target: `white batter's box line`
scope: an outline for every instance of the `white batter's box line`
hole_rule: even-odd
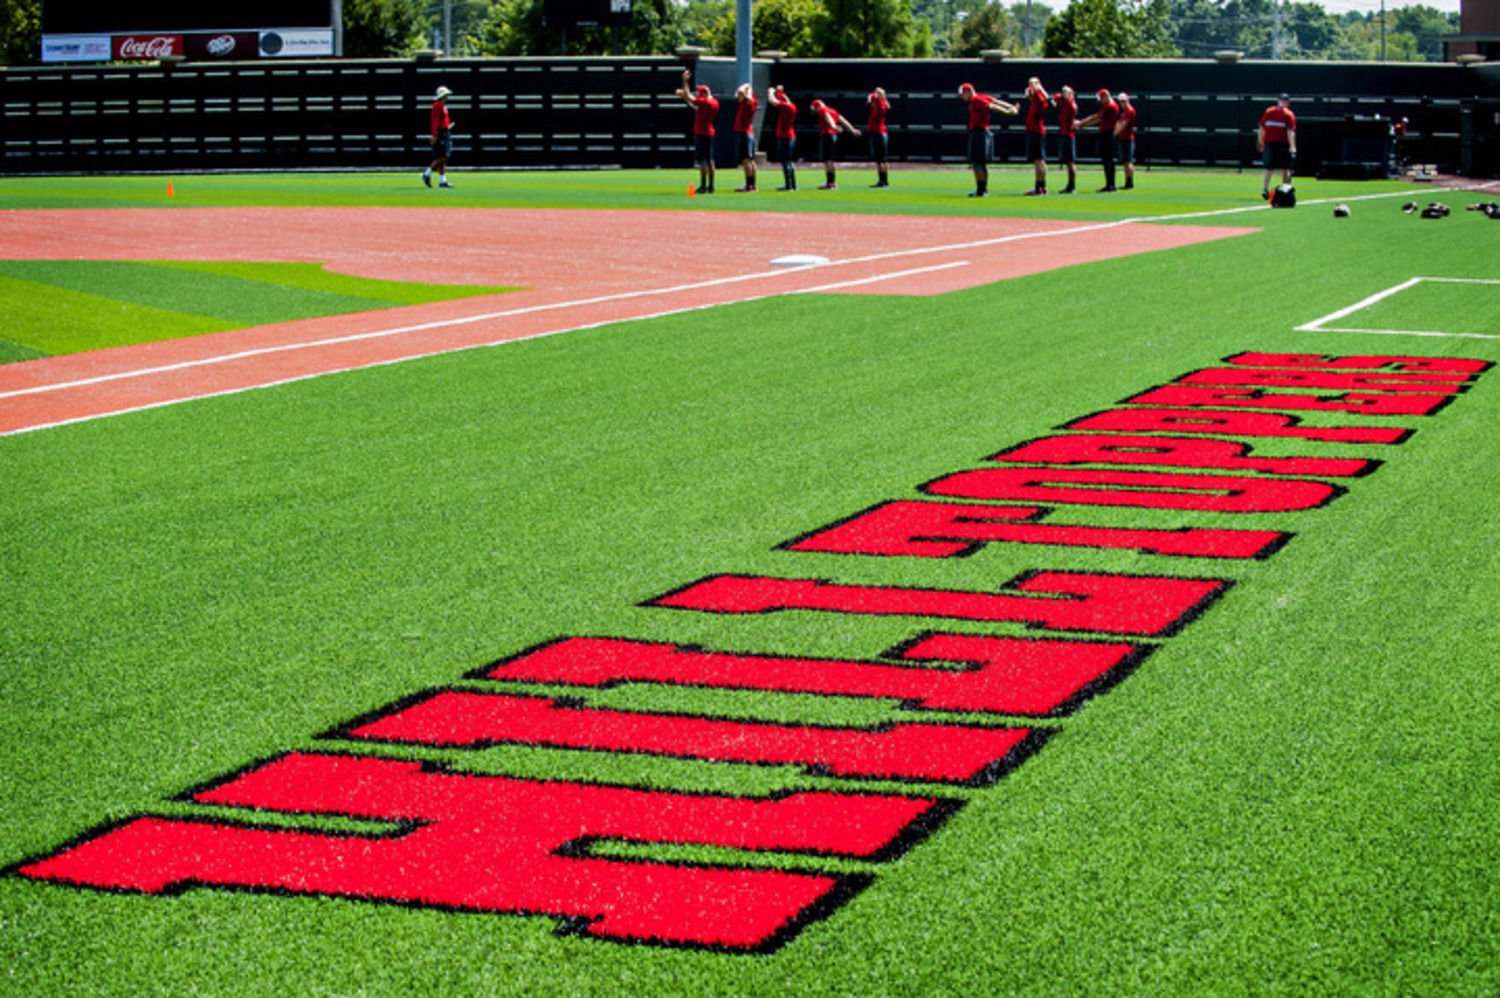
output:
[[[1415,330],[1394,330],[1347,326],[1331,326],[1327,324],[1347,317],[1390,297],[1423,283],[1438,283],[1484,285],[1500,285],[1500,279],[1492,279],[1416,276],[1367,297],[1353,304],[1295,328],[1299,332],[1329,332],[1377,335],[1483,339],[1488,340],[1500,340],[1500,334]]]

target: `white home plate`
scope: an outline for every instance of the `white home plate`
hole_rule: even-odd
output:
[[[772,266],[785,267],[804,267],[824,265],[830,263],[827,257],[809,254],[791,254],[776,258],[769,262]]]

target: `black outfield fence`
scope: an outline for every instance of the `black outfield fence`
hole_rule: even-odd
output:
[[[438,85],[451,87],[458,163],[473,168],[600,166],[686,168],[691,158],[691,112],[674,95],[685,62],[668,56],[447,60],[350,60],[0,69],[0,171],[7,174],[282,169],[419,168],[428,159],[428,108]],[[1362,174],[1389,161],[1388,122],[1409,118],[1406,158],[1475,176],[1500,174],[1500,67],[1443,64],[1054,60],[963,61],[959,60],[757,60],[754,72],[757,91],[780,82],[802,109],[798,124],[804,157],[816,146],[808,103],[818,96],[862,126],[868,90],[883,85],[890,99],[891,159],[910,162],[962,162],[965,136],[964,109],[954,96],[960,82],[1016,102],[1032,74],[1054,91],[1065,83],[1075,87],[1083,115],[1093,111],[1097,88],[1131,92],[1140,119],[1139,162],[1148,165],[1254,167],[1255,122],[1280,91],[1290,92],[1299,121],[1299,171]],[[733,63],[705,58],[691,63],[720,99],[718,160],[732,162]],[[997,118],[997,159],[1015,161],[1021,154],[1019,118]],[[763,148],[771,148],[768,122],[762,114]],[[853,143],[848,158],[861,159],[863,143]],[[1092,143],[1085,134],[1079,153],[1092,155]]]

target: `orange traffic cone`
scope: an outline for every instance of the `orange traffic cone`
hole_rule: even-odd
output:
[[[695,185],[690,184],[687,189],[687,197],[691,198],[692,197],[696,196],[697,191]]]
[[[166,196],[171,197],[175,195],[173,183],[169,181],[166,188]]]

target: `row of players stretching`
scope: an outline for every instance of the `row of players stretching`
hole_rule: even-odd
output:
[[[1101,192],[1114,192],[1116,163],[1124,165],[1126,190],[1134,186],[1135,111],[1127,93],[1112,99],[1108,90],[1098,90],[1099,110],[1080,121],[1074,91],[1066,85],[1054,98],[1034,76],[1027,82],[1025,117],[1026,158],[1034,164],[1035,182],[1028,195],[1046,194],[1046,110],[1056,102],[1059,135],[1058,160],[1067,170],[1068,182],[1062,194],[1076,191],[1076,128],[1097,125],[1099,132],[1098,149],[1106,180]],[[819,190],[836,190],[837,139],[841,132],[867,136],[869,157],[878,171],[877,187],[889,187],[887,115],[891,107],[883,88],[877,87],[865,99],[870,113],[863,133],[836,110],[817,98],[809,104],[819,128],[820,154],[826,178]],[[971,197],[985,197],[988,192],[988,164],[995,153],[989,118],[992,112],[1019,116],[1021,107],[976,91],[970,83],[963,83],[957,93],[968,109],[967,159],[973,171],[976,185]],[[691,86],[691,70],[685,70],[677,94],[694,112],[694,160],[699,172],[698,194],[715,192],[714,121],[720,106],[707,85]],[[757,191],[756,134],[754,119],[759,101],[748,82],[737,89],[734,127],[736,154],[746,181],[736,192]],[[780,85],[768,92],[768,100],[775,112],[776,157],[782,167],[784,182],[779,191],[797,190],[795,120],[798,108]]]

